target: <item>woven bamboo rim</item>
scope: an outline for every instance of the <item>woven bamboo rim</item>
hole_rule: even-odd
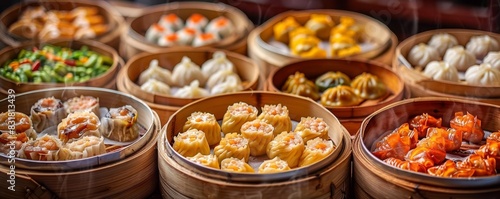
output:
[[[235,27],[235,34],[216,43],[205,46],[224,49],[244,53],[246,52],[246,37],[250,31],[254,28],[253,23],[247,18],[245,14],[236,8],[226,4],[220,3],[198,2],[173,2],[144,8],[139,16],[135,18],[131,18],[128,22],[127,30],[122,33],[122,43],[128,44],[122,47],[121,54],[125,59],[129,59],[134,55],[141,52],[148,52],[155,53],[163,50],[169,48],[160,46],[146,41],[144,35],[151,24],[156,23],[163,14],[170,13],[174,13],[183,19],[187,19],[192,13],[199,13],[205,16],[210,20],[219,16],[224,16],[231,20]]]
[[[413,69],[406,59],[407,56],[412,47],[420,43],[427,43],[433,35],[440,33],[447,33],[456,37],[459,45],[465,46],[472,36],[488,35],[500,42],[500,34],[478,30],[456,29],[437,29],[420,33],[412,36],[406,39],[399,44],[396,49],[396,55],[393,61],[393,69],[400,71],[406,82],[412,87],[419,87],[430,92],[442,93],[448,95],[454,95],[459,97],[468,98],[484,98],[484,100],[488,100],[500,97],[500,86],[470,85],[462,83],[447,81],[434,80],[425,76],[420,72]]]
[[[117,50],[119,49],[120,35],[126,26],[123,18],[108,2],[104,1],[57,0],[46,0],[42,1],[34,0],[28,0],[14,5],[2,12],[0,16],[0,41],[11,46],[18,46],[25,42],[29,42],[32,40],[23,39],[18,36],[9,34],[8,29],[9,26],[16,21],[22,11],[31,6],[37,6],[41,5],[47,8],[54,8],[64,10],[69,10],[77,7],[88,6],[98,7],[100,13],[105,17],[108,24],[109,22],[110,30],[106,33],[93,39],[110,46]]]
[[[272,197],[287,198],[350,198],[350,186],[351,142],[346,130],[344,128],[343,133],[343,148],[341,153],[336,160],[326,167],[303,178],[293,178],[287,181],[283,181],[270,183],[244,183],[211,178],[203,174],[193,172],[190,168],[183,167],[176,162],[166,151],[164,139],[158,138],[158,165],[160,176],[160,190],[164,198],[224,198],[249,197],[268,198]]]
[[[435,177],[425,174],[410,172],[388,166],[369,152],[367,148],[388,129],[393,129],[405,122],[412,116],[428,112],[440,116],[451,117],[455,111],[468,111],[477,115],[483,122],[482,128],[486,130],[494,131],[500,128],[500,124],[492,121],[498,121],[498,116],[500,112],[500,106],[463,100],[431,97],[404,100],[400,102],[394,103],[372,114],[365,119],[356,138],[353,149],[354,157],[354,168],[355,190],[363,190],[364,194],[377,198],[382,196],[391,198],[390,196],[404,197],[429,198],[458,197],[465,198],[489,197],[500,194],[499,180],[498,175],[489,177],[476,177],[464,179],[454,178],[445,178]],[[390,187],[390,191],[386,190],[380,190],[379,186]],[[447,126],[449,121],[444,118],[443,125]]]
[[[149,62],[154,59],[158,59],[159,65],[168,69],[171,71],[177,63],[180,63],[183,56],[187,56],[195,63],[200,66],[207,60],[211,59],[213,54],[217,51],[223,51],[226,55],[227,59],[231,61],[238,70],[238,74],[241,78],[243,82],[247,82],[243,86],[243,90],[255,90],[258,88],[259,78],[259,70],[257,64],[252,60],[242,55],[223,50],[205,47],[205,48],[178,47],[176,48],[166,49],[158,53],[142,53],[131,58],[126,64],[123,70],[127,71],[124,82],[130,93],[142,99],[142,100],[154,103],[175,106],[183,106],[200,98],[182,98],[161,94],[155,94],[143,91],[138,84],[135,83],[138,79],[141,73],[149,67]]]
[[[302,16],[301,20],[305,20],[303,15],[309,15],[312,13],[320,13],[330,15],[335,18],[342,16],[349,16],[364,23],[368,23],[377,34],[373,33],[372,35],[379,35],[376,37],[374,36],[370,37],[378,42],[382,46],[375,51],[362,55],[352,56],[356,58],[370,59],[389,64],[392,62],[395,47],[397,46],[398,42],[397,36],[393,33],[383,24],[371,18],[361,14],[338,10],[311,10],[307,11],[288,11],[275,16],[264,24],[254,29],[248,37],[248,47],[249,45],[248,53],[251,58],[258,60],[264,64],[258,63],[265,68],[260,70],[267,76],[273,70],[293,62],[307,59],[291,56],[287,56],[274,52],[263,46],[263,42],[268,40],[272,35],[272,28],[274,24],[289,16]]]
[[[136,152],[120,161],[90,169],[77,171],[63,172],[53,172],[25,170],[16,168],[16,191],[3,191],[3,197],[12,198],[145,198],[149,196],[156,190],[158,182],[157,163],[157,153],[156,146],[158,135],[160,128],[160,122],[158,116],[153,112],[155,116],[154,123],[153,135],[146,145]],[[9,173],[9,168],[0,164],[0,172],[4,174]],[[0,182],[0,186],[6,188],[11,185],[5,180]]]
[[[113,80],[119,70],[120,66],[123,62],[114,49],[106,45],[96,41],[86,40],[54,40],[47,43],[49,43],[58,46],[68,47],[74,49],[78,49],[83,46],[88,46],[89,49],[103,55],[110,56],[113,60],[113,64],[105,73],[84,82],[71,84],[59,83],[21,83],[15,82],[0,75],[0,86],[3,90],[14,89],[18,93],[41,89],[58,87],[77,86],[104,87],[109,88],[113,88],[114,86]],[[32,49],[34,46],[39,47],[45,43],[36,42],[34,43],[24,43],[16,47],[6,47],[0,51],[0,63],[5,63],[11,58],[16,56],[23,49]]]

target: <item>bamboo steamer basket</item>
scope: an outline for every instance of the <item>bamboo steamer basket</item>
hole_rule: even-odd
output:
[[[144,125],[151,136],[142,147],[120,160],[106,164],[102,164],[81,169],[64,171],[55,167],[51,169],[40,170],[36,167],[26,168],[19,168],[16,160],[15,173],[15,191],[2,191],[2,197],[11,198],[122,198],[145,198],[154,192],[158,183],[156,142],[159,131],[161,127],[158,116],[149,107],[133,96],[120,93],[109,89],[77,87],[69,87],[65,88],[55,88],[29,92],[15,96],[16,111],[29,112],[31,102],[36,102],[40,97],[57,96],[69,96],[89,95],[99,97],[101,106],[111,106],[129,104],[135,107],[140,115],[138,119],[139,124]],[[11,185],[4,179],[10,179],[10,164],[3,161],[0,165],[1,179],[0,186],[6,188]],[[0,102],[2,112],[6,111],[8,102],[6,99]],[[60,163],[67,164],[67,160]]]
[[[123,60],[119,57],[117,52],[112,48],[96,41],[86,40],[54,40],[48,43],[53,45],[75,49],[79,49],[83,46],[87,46],[91,50],[100,54],[108,56],[113,59],[113,65],[104,73],[87,81],[83,82],[70,84],[60,83],[21,83],[15,82],[0,75],[0,81],[1,93],[6,94],[8,89],[14,89],[16,93],[19,93],[47,88],[74,86],[79,86],[100,87],[114,89],[116,82],[115,77],[123,64]],[[45,43],[36,42],[34,43],[24,43],[16,47],[6,47],[0,51],[0,63],[5,63],[9,60],[17,56],[18,53],[23,49],[31,49],[34,47],[42,47]]]
[[[137,17],[129,19],[128,22],[127,31],[124,31],[122,37],[122,47],[120,51],[121,56],[127,59],[141,52],[146,52],[155,53],[170,48],[157,45],[147,41],[145,38],[145,34],[148,28],[154,23],[158,22],[161,16],[172,12],[184,20],[194,13],[198,13],[206,17],[210,20],[219,16],[224,16],[230,20],[235,27],[235,34],[213,44],[205,46],[223,49],[242,54],[246,54],[247,47],[246,38],[250,32],[254,27],[252,23],[243,12],[229,5],[221,3],[197,2],[174,2],[143,8],[141,14]]]
[[[482,129],[494,132],[500,128],[500,123],[497,122],[500,111],[500,106],[483,103],[450,98],[425,97],[421,98],[409,99],[394,103],[380,110],[373,113],[364,120],[359,133],[354,142],[353,151],[354,166],[353,171],[353,187],[355,196],[361,198],[497,198],[500,193],[500,180],[499,175],[488,177],[454,178],[442,178],[420,173],[406,171],[389,166],[371,154],[369,150],[374,142],[385,133],[392,130],[417,115],[424,113],[430,113],[435,116],[443,118],[443,126],[449,126],[448,122],[454,115],[455,111],[468,111],[482,120]],[[384,186],[384,190],[379,188]]]
[[[61,10],[71,10],[78,7],[87,6],[96,7],[99,9],[99,13],[104,17],[109,27],[109,31],[93,39],[110,46],[117,50],[119,49],[121,32],[125,29],[125,23],[123,18],[107,1],[92,1],[70,0],[47,0],[41,1],[31,0],[27,0],[12,6],[0,14],[0,41],[10,46],[20,46],[22,43],[32,41],[31,39],[23,38],[17,35],[9,34],[8,29],[13,23],[17,21],[22,12],[29,7],[42,6],[50,10],[52,9]]]
[[[458,83],[446,81],[434,80],[425,76],[408,62],[406,58],[412,47],[420,43],[427,43],[433,35],[440,33],[447,33],[456,37],[459,45],[465,46],[472,36],[488,35],[500,42],[500,34],[478,30],[456,29],[435,29],[414,35],[406,39],[397,46],[396,51],[396,55],[393,61],[393,70],[397,71],[403,78],[411,90],[412,96],[416,97],[431,96],[465,99],[489,103],[498,104],[500,105],[500,87],[498,86],[468,85],[463,82]]]
[[[290,75],[294,75],[296,71],[304,73],[306,78],[314,82],[316,78],[329,71],[341,71],[352,79],[356,76],[366,72],[370,73],[378,77],[386,86],[389,94],[381,99],[375,100],[368,100],[363,102],[357,106],[342,107],[324,106],[334,114],[353,136],[356,134],[364,118],[375,111],[380,109],[385,106],[401,100],[405,97],[405,88],[403,80],[385,64],[373,61],[367,61],[356,59],[317,59],[313,60],[297,61],[286,65],[272,72],[267,79],[268,91],[278,92],[282,92],[281,89]]]
[[[248,37],[248,53],[251,58],[257,60],[262,67],[261,70],[266,78],[270,72],[290,63],[307,59],[280,53],[268,43],[269,39],[273,37],[273,26],[277,23],[290,16],[294,17],[300,24],[305,24],[311,14],[321,14],[330,15],[335,22],[341,16],[348,16],[353,18],[360,24],[364,25],[365,30],[371,30],[365,32],[362,37],[367,39],[377,45],[375,49],[356,55],[350,57],[355,58],[374,60],[388,64],[391,64],[392,58],[394,54],[394,50],[398,44],[398,40],[396,36],[390,29],[380,22],[363,14],[340,10],[325,9],[321,10],[288,11],[277,15],[252,31]]]
[[[163,197],[168,198],[233,198],[239,196],[265,198],[275,197],[316,198],[343,198],[348,196],[350,184],[350,163],[351,143],[348,132],[339,122],[334,115],[310,99],[287,94],[264,92],[243,92],[216,96],[199,100],[181,108],[172,116],[162,130],[158,143],[158,149],[160,177],[160,185]],[[307,167],[294,169],[290,172],[285,172],[273,174],[250,174],[230,173],[193,164],[172,149],[173,136],[180,132],[187,117],[194,111],[210,112],[220,121],[229,106],[240,100],[257,107],[261,107],[265,104],[276,104],[280,103],[288,107],[291,119],[296,122],[302,116],[311,116],[322,117],[330,125],[329,136],[337,144],[337,148],[332,155],[337,154],[333,159],[325,162],[329,157]],[[320,167],[314,168],[319,163]]]

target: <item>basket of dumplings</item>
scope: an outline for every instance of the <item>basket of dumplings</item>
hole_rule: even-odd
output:
[[[500,194],[499,182],[500,158],[499,149],[500,137],[498,117],[500,113],[500,106],[489,104],[458,99],[445,99],[434,97],[426,97],[406,100],[392,104],[370,115],[362,124],[359,135],[354,143],[354,171],[355,185],[373,198],[379,198],[381,193],[376,191],[385,184],[393,190],[384,193],[386,197],[413,197],[416,193],[427,198],[457,197],[466,198],[476,198],[480,197],[491,198]]]
[[[212,185],[214,197],[228,197],[239,193],[243,189],[250,195],[258,194],[269,197],[280,193],[282,197],[297,193],[285,194],[286,190],[295,189],[302,190],[294,197],[317,197],[334,194],[339,197],[342,193],[330,190],[330,186],[318,188],[318,184],[334,184],[334,189],[348,189],[350,147],[349,134],[332,114],[318,104],[309,99],[286,94],[263,92],[239,92],[241,93],[219,95],[203,99],[187,105],[174,113],[162,130],[159,140],[159,167],[163,190],[178,190],[174,193],[188,197],[195,197],[204,192],[203,187]],[[193,191],[182,187],[187,183],[193,186]],[[171,193],[164,191],[165,195]]]
[[[150,7],[143,8],[143,13],[129,21],[128,31],[124,32],[122,39],[124,45],[121,50],[121,55],[127,59],[140,52],[157,52],[163,49],[175,46],[189,46],[194,47],[207,46],[225,49],[242,54],[246,54],[246,37],[253,28],[253,23],[247,18],[245,14],[236,8],[222,3],[196,2],[173,2]]]
[[[499,44],[500,40],[500,34],[476,30],[452,29],[438,29],[417,34],[401,42],[396,51],[397,58],[394,59],[393,67],[400,72],[412,90],[412,94],[416,96],[438,96],[468,98],[472,98],[477,100],[499,104],[498,97],[500,97],[500,48]]]
[[[159,109],[177,109],[191,102],[201,98],[219,94],[258,89],[259,77],[259,70],[254,61],[242,55],[235,53],[206,47],[202,48],[176,47],[178,48],[167,49],[157,53],[143,53],[133,57],[129,60],[119,76],[118,83],[118,89],[136,96],[150,104],[156,104]],[[164,115],[160,114],[163,122],[165,122],[169,115],[176,111],[174,110],[168,115]]]
[[[6,47],[0,51],[0,93],[6,95],[8,89],[13,89],[18,93],[41,89],[54,87],[79,86],[86,86],[110,88],[115,88],[115,82],[114,78],[123,64],[115,49],[99,42],[87,40],[74,41],[70,40],[53,40],[49,42],[28,42],[16,47]]]
[[[0,41],[11,46],[17,46],[24,42],[36,40],[43,42],[54,39],[89,39],[96,40],[118,49],[121,31],[124,26],[124,21],[121,15],[112,8],[107,2],[101,1],[89,1],[91,2],[64,0],[45,0],[43,1],[26,1],[16,4],[2,12],[0,16]]]
[[[268,91],[288,93],[310,98],[318,102],[333,113],[349,131],[352,135],[356,134],[361,123],[365,117],[377,110],[385,106],[398,101],[405,97],[404,86],[403,80],[387,66],[378,62],[357,60],[353,59],[314,59],[294,62],[286,65],[272,72],[267,79]]]
[[[19,94],[10,89],[8,97],[0,101],[0,157],[1,161],[0,170],[4,173],[10,169],[15,168],[15,175],[26,175],[30,177],[18,179],[30,187],[35,183],[44,184],[45,188],[54,196],[77,197],[96,197],[102,194],[96,186],[108,186],[107,197],[118,196],[124,192],[123,188],[117,188],[111,184],[130,178],[136,172],[144,175],[125,184],[128,189],[137,186],[146,179],[151,180],[147,186],[154,186],[157,182],[148,178],[154,178],[156,136],[159,129],[159,118],[148,106],[135,97],[107,89],[80,87],[67,87],[38,90]],[[145,196],[151,193],[153,189],[147,189],[136,192]],[[26,190],[22,190],[11,194],[26,194]],[[125,165],[130,175],[122,173]],[[73,184],[84,180],[89,183],[83,183]],[[85,192],[74,190],[76,188]]]

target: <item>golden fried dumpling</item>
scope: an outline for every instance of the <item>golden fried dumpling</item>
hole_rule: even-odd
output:
[[[59,139],[65,143],[72,139],[78,139],[84,136],[92,136],[101,137],[101,133],[99,129],[100,127],[100,122],[98,117],[92,112],[78,111],[80,112],[75,112],[70,114],[58,124],[57,129]]]
[[[44,161],[51,161],[66,160],[70,158],[70,154],[65,150],[60,150],[63,146],[61,141],[55,137],[47,134],[41,137],[40,137],[35,140],[30,140],[23,145],[19,151],[18,156],[22,158],[33,160]]]
[[[369,73],[362,73],[362,74],[355,77],[351,83],[351,85],[357,95],[364,99],[377,99],[383,96],[387,93],[387,89],[385,84],[376,76]]]
[[[205,134],[203,131],[195,129],[191,129],[184,132],[178,134],[178,135],[174,137],[173,149],[179,153],[181,155],[185,157],[191,157],[199,153],[203,154],[204,155],[210,154],[210,148],[205,136]]]
[[[266,147],[269,142],[274,138],[274,133],[273,135],[274,127],[267,123],[257,119],[256,120],[250,121],[242,125],[241,130],[241,135],[249,141],[250,153],[253,156],[258,156],[266,154]]]
[[[363,100],[363,99],[358,96],[350,86],[347,86],[341,85],[339,86],[327,89],[321,96],[321,104],[325,105],[326,106],[333,106],[337,107],[342,106],[355,106],[360,104]]]
[[[226,137],[221,139],[220,143],[214,149],[214,153],[220,161],[221,161],[227,158],[232,157],[243,160],[247,163],[250,155],[250,149],[248,140],[241,135],[242,134],[233,133],[229,133],[224,136]]]
[[[341,17],[340,18],[340,23],[334,27],[331,31],[331,35],[339,34],[348,36],[358,41],[363,31],[363,27],[357,24],[355,20],[351,17],[343,16]]]
[[[187,159],[193,162],[209,167],[217,169],[220,169],[219,161],[217,157],[218,156],[216,156],[212,154],[204,155],[200,153],[199,153],[194,156],[190,157],[187,157]]]
[[[317,37],[312,36],[309,36],[305,37],[296,37],[290,40],[290,44],[289,45],[291,52],[292,55],[297,55],[301,57],[314,58],[325,58],[326,56],[326,51],[322,49],[319,47],[320,41]]]
[[[304,142],[306,142],[317,137],[323,138],[324,139],[328,139],[328,133],[329,127],[327,123],[322,119],[324,118],[310,117],[302,117],[300,121],[297,125],[294,131],[295,132],[303,138]]]
[[[202,112],[193,112],[187,119],[187,120],[183,127],[183,131],[186,131],[190,129],[197,129],[203,131],[207,140],[209,145],[214,145],[218,143],[221,139],[221,128],[214,115],[210,113]]]
[[[330,45],[331,57],[344,57],[353,55],[361,53],[361,48],[357,43],[357,41],[353,38],[349,36],[341,34],[335,34],[330,37]]]
[[[310,165],[319,161],[331,154],[336,147],[332,141],[330,140],[326,140],[318,137],[311,140],[307,141],[304,151],[300,157],[299,163],[299,167],[304,166]]]
[[[257,108],[244,102],[239,102],[233,104],[228,107],[226,112],[224,115],[221,127],[222,132],[225,134],[235,132],[240,132],[240,130],[243,124],[248,121],[251,121],[257,118],[258,111]]]
[[[106,153],[106,151],[103,137],[89,136],[84,136],[78,139],[74,139],[67,143],[66,142],[65,148],[69,150],[70,156],[69,160],[70,159],[78,159],[90,157],[95,156]]]
[[[290,167],[289,167],[287,162],[283,160],[282,161],[279,157],[275,157],[275,158],[262,162],[258,169],[258,173],[275,173],[290,170]]]
[[[262,107],[262,111],[261,114],[256,118],[258,119],[272,125],[274,128],[273,134],[276,135],[284,131],[288,132],[292,130],[292,123],[289,114],[288,108],[285,106],[280,104],[276,105],[267,105],[267,104]]]
[[[253,173],[254,171],[254,169],[247,163],[242,159],[235,158],[231,157],[230,157],[221,161],[220,167],[221,165],[221,170],[226,171],[234,172]]]
[[[302,27],[298,27],[291,31],[290,30],[289,36],[290,40],[291,40],[297,37],[304,37],[315,36],[315,33],[310,29],[300,26]]]
[[[290,32],[296,28],[300,27],[300,24],[292,17],[287,17],[287,18],[280,22],[279,22],[273,26],[273,32],[275,40],[285,43],[288,43],[289,41],[289,32]]]
[[[350,85],[351,81],[351,79],[345,74],[339,71],[335,72],[331,71],[329,71],[318,77],[315,82],[316,85],[319,89],[322,92],[329,88],[334,87],[341,85]]]
[[[298,167],[300,158],[304,150],[305,146],[303,139],[295,132],[286,132],[284,131],[275,137],[267,146],[266,151],[267,155],[271,160],[275,157],[279,157],[281,159],[286,161],[291,168]]]
[[[298,71],[296,71],[294,75],[290,75],[285,83],[282,88],[282,91],[288,93],[294,94],[306,97],[308,97],[314,100],[319,100],[320,96],[318,89],[314,83],[310,80],[308,80],[305,76],[305,74]]]
[[[331,16],[323,14],[311,14],[310,19],[306,22],[305,27],[313,31],[319,38],[324,40],[328,39],[331,30],[335,24],[334,23],[331,17]]]

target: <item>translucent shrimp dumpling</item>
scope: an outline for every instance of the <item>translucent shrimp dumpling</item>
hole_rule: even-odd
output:
[[[144,70],[140,75],[138,81],[139,85],[143,85],[146,82],[151,79],[154,79],[164,83],[168,85],[172,84],[172,76],[171,72],[167,69],[160,67],[157,59],[154,59],[150,61],[150,63],[148,69]]]
[[[184,98],[199,98],[206,97],[210,95],[210,93],[209,91],[205,89],[200,87],[198,80],[194,80],[190,85],[185,86],[176,91],[174,95],[175,97]]]
[[[208,77],[213,74],[214,74],[218,71],[225,70],[230,70],[236,73],[238,71],[237,70],[233,63],[229,60],[227,58],[225,53],[221,51],[217,51],[213,54],[213,58],[206,61],[202,64],[201,69],[202,73],[207,77]]]
[[[176,65],[173,70],[172,75],[172,79],[174,84],[178,86],[184,86],[196,80],[199,82],[199,85],[204,86],[206,79],[201,70],[199,66],[193,62],[192,62],[190,58],[186,56],[184,56],[179,64]]]
[[[236,81],[235,84],[240,85],[241,85],[241,80],[238,74],[237,74],[232,70],[222,70],[213,74],[209,77],[207,82],[206,85],[209,89],[211,89],[217,85],[225,82],[229,80],[230,79],[234,79],[231,81]]]
[[[227,18],[223,16],[220,16],[216,18],[211,20],[207,25],[206,29],[206,32],[209,32],[214,33],[219,35],[220,37],[225,38],[229,36],[234,33],[234,28],[235,30],[233,23]]]
[[[211,88],[210,92],[212,95],[225,93],[229,93],[241,91],[244,89],[238,78],[234,76],[230,76],[225,80],[227,81],[217,84]]]
[[[171,90],[170,86],[163,82],[159,81],[155,79],[148,79],[145,83],[140,86],[141,90],[152,93],[157,94],[171,95]]]

